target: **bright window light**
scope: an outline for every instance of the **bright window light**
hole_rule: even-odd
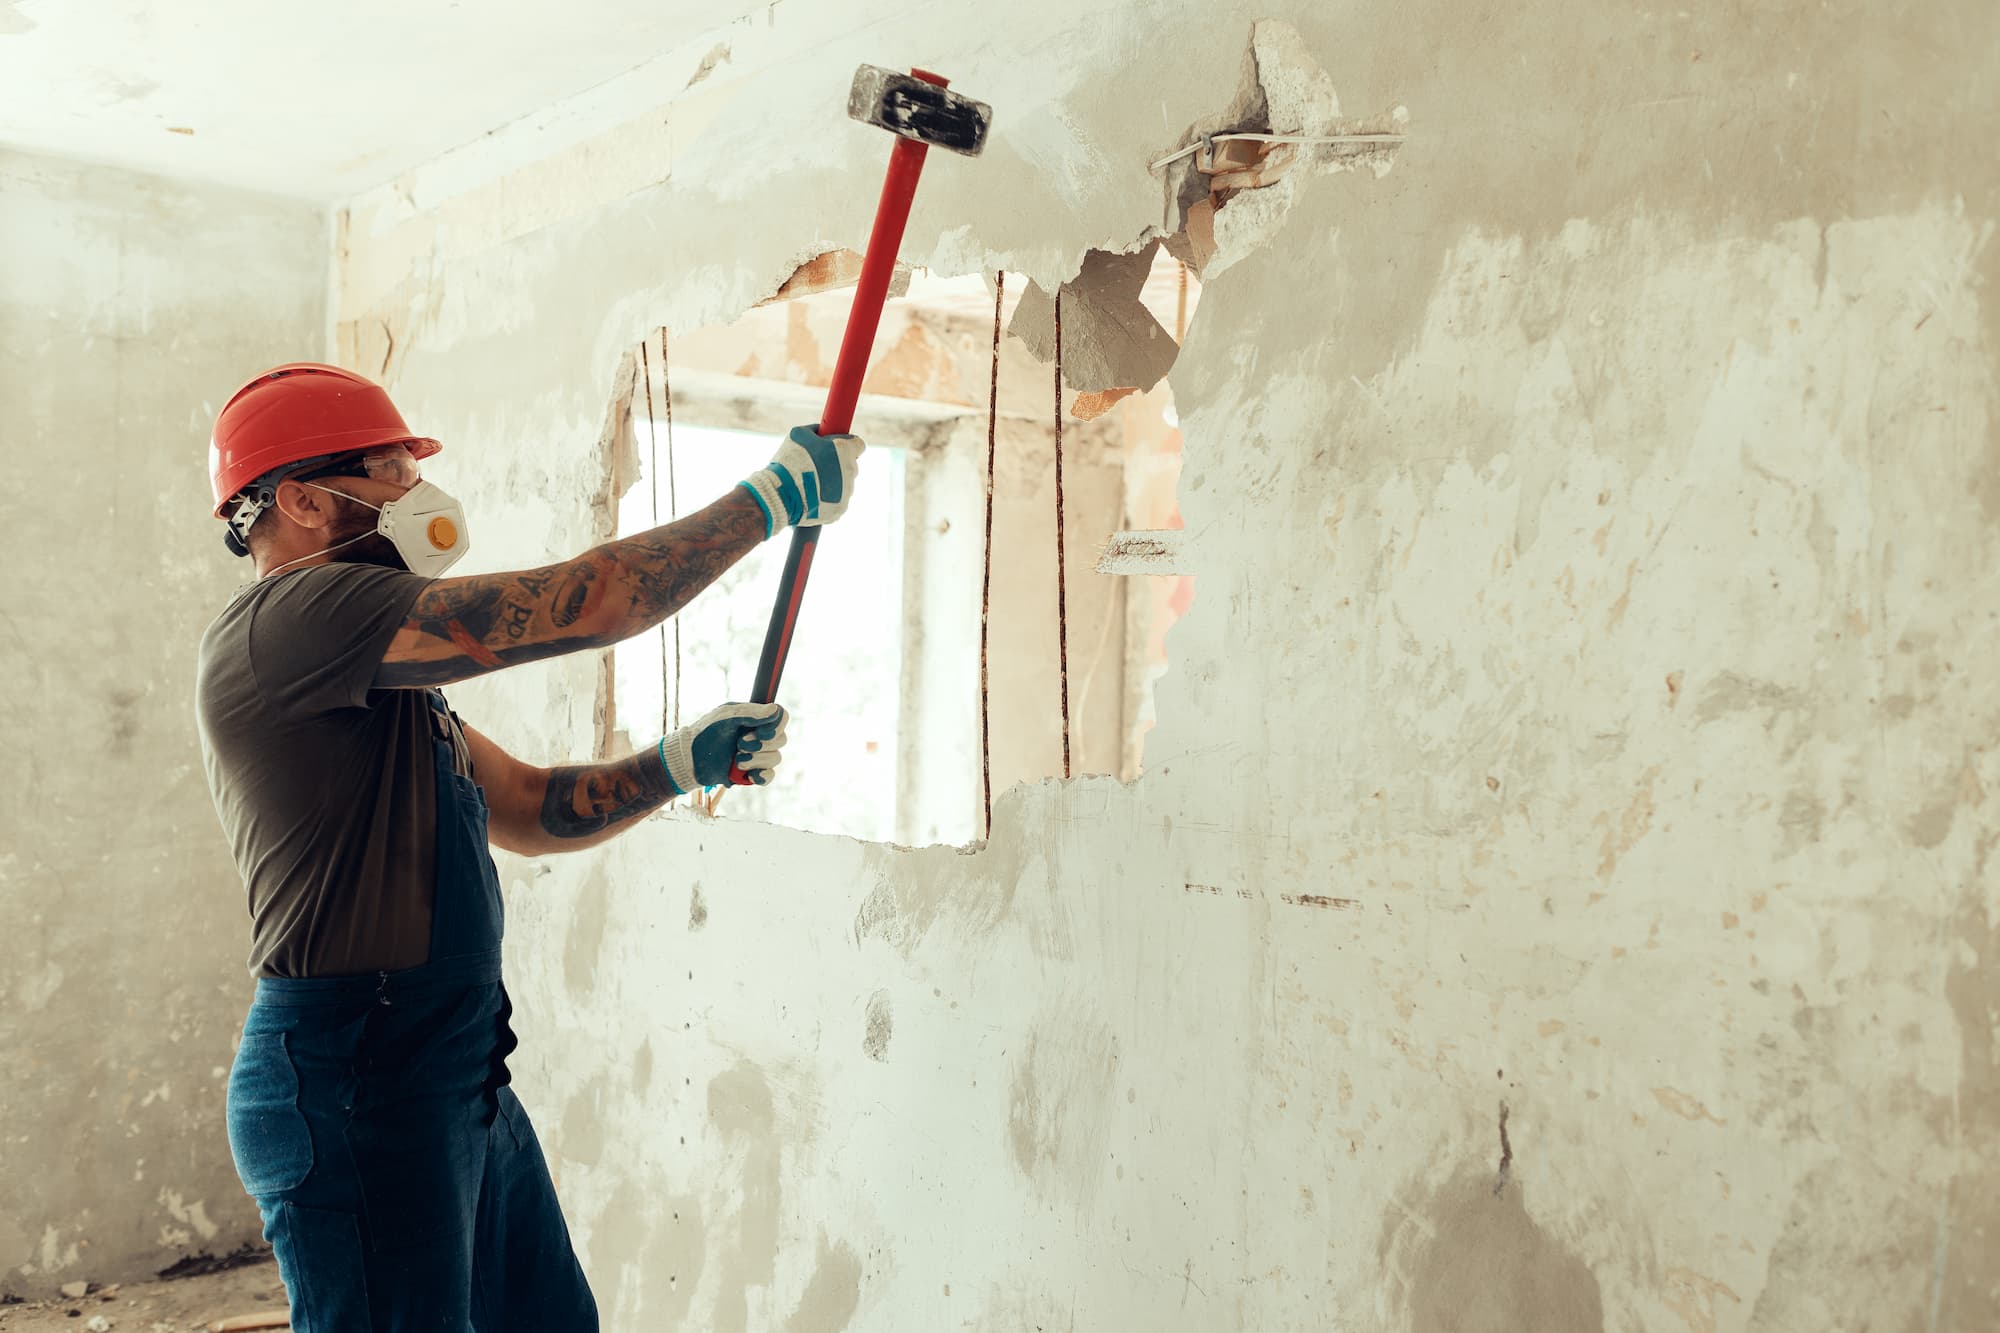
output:
[[[792,714],[783,764],[770,790],[735,789],[725,798],[731,815],[873,840],[890,840],[895,833],[902,627],[904,454],[898,449],[870,449],[862,482],[845,516],[822,535],[778,696]],[[752,553],[681,611],[679,724],[690,724],[715,705],[749,698],[790,536],[789,532]],[[670,621],[663,636],[657,629],[621,643],[613,650],[614,723],[634,746],[648,743],[674,725],[674,632]],[[683,517],[711,503],[771,457],[777,441],[765,435],[675,422],[673,476]],[[636,420],[640,472],[618,503],[618,536],[632,535],[668,520],[666,422],[648,423],[642,414]],[[652,440],[658,430],[658,514],[654,508]]]

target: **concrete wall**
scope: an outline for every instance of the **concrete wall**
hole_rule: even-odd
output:
[[[344,319],[383,332],[404,410],[455,445],[439,474],[471,500],[488,569],[579,549],[591,532],[592,459],[622,355],[642,330],[724,320],[773,290],[807,254],[863,236],[885,145],[839,115],[854,64],[923,62],[996,106],[995,143],[978,163],[934,157],[905,255],[947,273],[1003,267],[1053,286],[1093,247],[1126,248],[1179,224],[1178,204],[1144,163],[1259,101],[1244,69],[1253,18],[1289,18],[1299,42],[1268,31],[1262,99],[1301,125],[1408,110],[1411,137],[1386,175],[1313,169],[1228,206],[1173,387],[1187,444],[1180,493],[1200,596],[1173,635],[1143,780],[1048,783],[1005,793],[983,850],[907,852],[739,822],[666,816],[599,854],[506,866],[522,1095],[541,1124],[585,1260],[615,1329],[1952,1329],[1999,1324],[2000,1098],[1994,1051],[2000,694],[1986,665],[2000,646],[2000,453],[1993,430],[1994,276],[1996,12],[1983,0],[1894,13],[1856,3],[1637,10],[1571,0],[1525,6],[1140,3],[1030,4],[777,10],[730,35],[728,61],[627,134],[443,199],[424,176],[357,203],[345,230]],[[538,762],[589,751],[595,672],[578,659],[454,690],[467,717]]]
[[[231,1168],[222,1117],[225,1076],[249,991],[245,901],[200,773],[192,703],[198,635],[248,570],[221,548],[204,462],[212,415],[240,380],[266,364],[325,355],[326,210],[235,191],[194,187],[51,159],[0,152],[0,433],[7,469],[0,551],[11,585],[0,609],[0,725],[13,779],[0,833],[0,1294],[47,1294],[70,1280],[111,1281],[146,1275],[194,1252],[225,1253],[258,1237],[258,1221]]]

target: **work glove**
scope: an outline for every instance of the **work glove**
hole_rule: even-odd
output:
[[[785,738],[786,710],[777,704],[729,703],[713,710],[694,723],[660,739],[658,752],[677,796],[727,783],[732,765],[741,766],[756,785],[767,785],[780,761]]]
[[[852,434],[821,436],[811,424],[793,428],[770,464],[740,483],[758,501],[767,521],[767,539],[790,526],[808,527],[829,523],[840,517],[850,503],[864,442]]]

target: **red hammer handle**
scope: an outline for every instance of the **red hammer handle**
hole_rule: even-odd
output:
[[[843,434],[850,428],[917,184],[928,150],[921,141],[897,136],[823,411],[816,428],[821,435]],[[788,654],[821,529],[817,526],[795,528],[753,686],[752,703],[774,703]],[[913,70],[912,75],[944,88],[948,80],[921,70]],[[733,765],[729,778],[731,785],[750,785],[749,776]]]

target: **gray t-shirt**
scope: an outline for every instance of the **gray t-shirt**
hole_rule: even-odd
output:
[[[330,563],[261,579],[239,592],[203,634],[198,665],[197,703],[206,779],[247,891],[253,934],[250,968],[259,977],[328,976],[407,968],[428,961],[435,868],[436,793],[432,711],[427,690],[371,690],[383,653],[428,580],[407,572],[359,563]],[[462,737],[451,728],[459,770],[470,775]]]

